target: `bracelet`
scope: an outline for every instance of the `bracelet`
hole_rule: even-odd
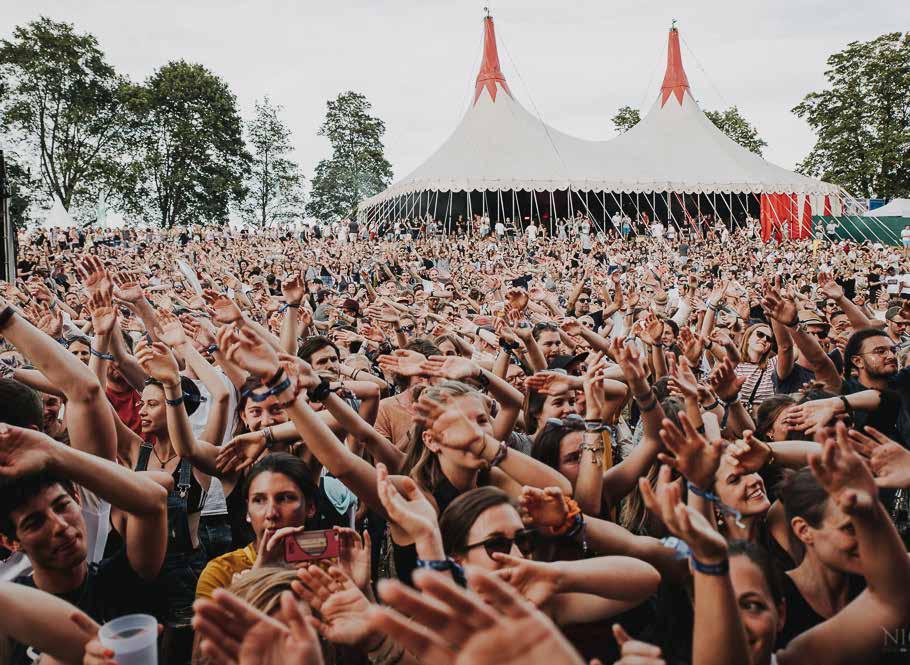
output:
[[[727,505],[715,494],[709,491],[703,490],[690,481],[687,481],[687,488],[694,494],[710,502],[714,503],[719,510],[732,516],[737,526],[742,528],[745,526],[741,520],[742,516],[739,511]]]
[[[480,335],[480,331],[483,329],[479,326],[477,326],[475,330],[474,335],[479,337]]]
[[[271,378],[264,383],[264,385],[271,387],[275,386],[280,382],[284,375],[284,368],[279,365],[279,368]]]
[[[90,354],[93,356],[103,359],[103,360],[114,361],[115,357],[110,353],[100,352],[90,347]]]
[[[287,303],[277,309],[278,313],[282,313],[286,311],[290,308],[300,308],[302,304],[296,303]]]
[[[585,420],[585,431],[591,433],[598,433],[606,431],[610,431],[612,434],[612,426],[608,423],[597,420]]]
[[[472,377],[480,386],[483,389],[487,389],[490,384],[489,378],[486,375],[482,368],[479,374]]]
[[[489,464],[490,467],[494,467],[499,465],[506,457],[508,453],[509,449],[507,444],[502,440],[499,444],[499,448]]]
[[[308,397],[311,402],[324,402],[332,391],[329,382],[322,378],[319,385],[309,390],[308,391]]]
[[[440,560],[427,560],[417,559],[416,564],[416,568],[425,568],[441,572],[450,571],[454,580],[459,586],[466,587],[466,580],[463,568],[451,558]]]
[[[579,449],[583,452],[588,451],[592,453],[593,463],[599,466],[601,464],[601,460],[597,456],[605,451],[605,445],[583,444]]]
[[[708,310],[716,312],[718,309],[718,305],[715,305],[710,302],[706,302],[706,307]]]
[[[845,413],[849,415],[854,411],[848,400],[846,396],[842,395],[836,396],[841,400],[845,408]]]
[[[500,337],[499,342],[499,346],[503,349],[507,351],[516,350],[521,346],[518,342],[512,343],[508,342],[505,338]]]
[[[726,575],[729,571],[729,561],[726,557],[722,562],[715,564],[710,564],[701,562],[693,556],[691,556],[690,561],[693,569],[698,572],[706,575],[715,576],[721,576]]]
[[[291,387],[291,381],[289,378],[285,378],[284,380],[263,393],[259,394],[251,392],[249,394],[249,399],[255,403],[259,403],[263,402],[271,396],[276,396]]]
[[[564,495],[564,504],[568,510],[565,521],[560,527],[551,527],[551,530],[554,535],[566,535],[573,527],[577,526],[577,522],[576,518],[580,516],[582,512],[577,502],[573,499],[567,498]]]
[[[60,337],[62,338],[57,338],[55,341],[59,344],[67,348],[69,347],[69,343],[67,339],[64,337]]]
[[[361,369],[355,369],[352,374],[350,378],[355,381],[357,380],[358,373],[362,371]]]
[[[658,401],[656,396],[653,396],[653,398],[648,405],[643,405],[639,404],[639,412],[642,414],[649,412],[654,409],[658,406]]]
[[[6,326],[11,318],[15,315],[16,311],[8,304],[0,313],[0,329]]]
[[[178,398],[170,399],[165,399],[167,405],[170,406],[175,406],[173,407],[179,406],[183,404],[185,400],[186,395],[182,393]]]
[[[720,405],[720,399],[715,397],[715,401],[710,404],[702,407],[702,410],[707,412],[712,410]]]
[[[209,354],[213,354],[217,352],[218,348],[217,344],[214,343],[206,347],[205,351],[209,353]]]
[[[59,304],[59,300],[57,298],[53,298],[55,299],[49,304],[48,309],[52,309],[56,308]]]
[[[739,402],[739,394],[738,394],[728,401],[718,398],[718,401],[723,405],[725,409],[729,409],[732,406]]]

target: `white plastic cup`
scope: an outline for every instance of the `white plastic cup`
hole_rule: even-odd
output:
[[[119,665],[158,665],[157,650],[158,623],[154,616],[142,614],[124,615],[105,624],[100,629],[98,634],[100,642],[106,647],[114,652],[114,658]]]

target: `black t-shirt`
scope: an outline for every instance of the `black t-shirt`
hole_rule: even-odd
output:
[[[155,600],[154,585],[141,579],[132,568],[127,557],[125,550],[121,549],[118,553],[97,563],[89,564],[88,572],[82,585],[72,591],[55,595],[80,609],[101,625],[117,617],[133,613],[151,613],[155,608]],[[17,642],[13,642],[11,665],[27,665],[34,662],[28,653],[29,647]],[[14,579],[15,583],[37,588],[31,574]]]
[[[886,435],[900,443],[906,448],[910,448],[910,368],[903,368],[887,381],[889,389],[881,392],[882,404],[873,412],[856,411],[854,415],[855,425],[858,429],[867,425],[871,425]],[[844,380],[843,394],[850,394],[869,389],[854,378]]]
[[[786,602],[786,620],[783,628],[777,637],[776,649],[783,649],[792,639],[827,620],[816,612],[805,599],[790,576],[785,574],[783,578],[783,595]],[[848,582],[848,603],[856,598],[866,587],[865,579],[859,576],[850,575]]]

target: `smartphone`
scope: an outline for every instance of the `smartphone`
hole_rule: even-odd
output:
[[[310,561],[315,561],[332,558],[338,558],[340,550],[338,537],[334,530],[319,530],[315,531],[307,531],[289,536],[284,539],[285,547],[285,562],[294,563]]]

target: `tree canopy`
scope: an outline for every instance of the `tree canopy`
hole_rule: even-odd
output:
[[[392,167],[385,158],[382,140],[385,130],[385,122],[371,114],[372,107],[364,95],[351,91],[340,94],[337,98],[328,102],[326,116],[318,134],[327,137],[332,147],[332,156],[318,163],[312,179],[312,189],[307,207],[308,213],[322,220],[335,220],[353,215],[360,200],[377,193],[386,187],[392,180]]]
[[[811,92],[792,110],[796,115],[806,120],[818,136],[815,145],[797,169],[802,172],[842,186],[857,197],[910,197],[910,33],[887,33],[867,42],[852,42],[844,49],[828,57],[825,75],[829,86],[824,90]]]

